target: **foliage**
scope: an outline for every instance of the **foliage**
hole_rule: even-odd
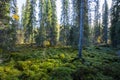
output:
[[[119,21],[120,15],[119,16],[120,12],[120,4],[119,6],[120,2],[119,0],[114,0],[116,1],[113,1],[112,11],[111,16],[111,29],[110,27],[111,31],[110,29],[111,35],[110,33],[111,37],[111,40],[113,48],[114,47],[118,47],[120,44],[120,39],[119,35],[120,33],[120,29],[119,24],[120,26],[120,19]]]
[[[19,16],[16,14],[15,13],[12,17],[17,21],[19,20]]]
[[[72,80],[71,73],[74,71],[72,69],[65,67],[57,67],[59,68],[55,68],[52,72],[52,76],[51,80]]]
[[[48,48],[42,48],[34,47],[30,48],[30,47],[25,48],[24,46],[19,46],[18,49],[18,51],[10,53],[10,59],[7,61],[1,64],[0,65],[0,79],[4,79],[11,80],[11,79],[15,80],[19,80],[23,79],[30,80],[34,79],[37,80],[41,79],[42,80],[65,80],[118,80],[120,79],[119,74],[120,74],[119,70],[120,62],[120,58],[115,55],[114,50],[108,47],[96,47],[98,46],[88,47],[84,48],[83,53],[84,62],[81,62],[81,60],[73,60],[76,56],[78,51],[77,49],[69,48],[71,47],[55,48],[50,47]]]
[[[59,40],[63,46],[64,44],[65,46],[68,45],[69,41],[68,43],[69,39],[68,40],[70,33],[69,35],[70,30],[69,21],[69,10],[70,12],[69,7],[69,0],[61,0],[62,4],[61,18],[61,22],[60,33],[60,38]]]
[[[107,44],[108,39],[108,35],[107,37],[108,33],[108,5],[106,0],[105,1],[103,7],[103,42]]]
[[[44,41],[43,44],[44,47],[49,47],[50,46],[50,42],[48,41]]]

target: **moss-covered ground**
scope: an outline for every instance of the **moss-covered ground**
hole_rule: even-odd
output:
[[[4,59],[5,57],[6,59],[4,62],[0,64],[0,80],[120,80],[120,58],[115,54],[115,50],[112,49],[107,47],[88,47],[83,49],[83,54],[82,56],[84,60],[75,58],[78,54],[78,50],[73,48],[68,47],[60,48],[52,48],[54,47],[48,48],[29,47],[21,46],[23,47],[18,47],[18,49],[17,50],[13,52],[9,52],[9,54],[4,55]]]

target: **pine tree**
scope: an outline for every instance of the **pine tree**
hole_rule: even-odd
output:
[[[0,49],[4,50],[7,51],[5,50],[10,50],[11,46],[10,48],[11,44],[10,43],[10,38],[11,38],[9,33],[11,33],[9,29],[9,25],[10,17],[9,18],[10,11],[9,10],[10,6],[9,2],[10,4],[10,0],[3,0],[5,1],[0,1]],[[1,53],[1,52],[0,51],[0,53]]]
[[[29,43],[30,37],[29,31],[28,30],[29,26],[28,25],[30,17],[30,0],[27,0],[25,6],[25,10],[23,14],[24,14],[23,17],[23,21],[22,19],[23,23],[21,24],[23,24],[24,34],[24,43]]]
[[[119,47],[120,45],[120,36],[119,38],[120,32],[120,19],[119,21],[120,17],[120,7],[119,3],[120,5],[120,0],[114,0],[112,3],[112,8],[111,21],[111,38],[112,46],[115,47]]]
[[[5,1],[0,1],[0,21],[2,21],[5,17],[7,21],[8,18],[9,20],[9,15],[10,11],[9,13],[10,3],[9,5],[10,0],[3,0]]]
[[[95,9],[95,13],[94,26],[94,38],[93,42],[96,43],[101,43],[97,40],[101,37],[100,29],[100,27],[99,23],[100,25],[99,17],[100,19],[99,14],[99,0],[96,0],[95,2],[96,4]]]
[[[79,54],[78,55],[80,59],[82,56],[82,51],[83,41],[83,37],[84,31],[83,33],[84,27],[84,16],[83,18],[84,14],[84,0],[81,0],[80,5],[80,32],[79,36],[80,34],[79,39]]]
[[[39,10],[40,8],[39,12],[40,10],[39,15],[39,19],[40,27],[38,31],[38,33],[36,37],[36,43],[40,45],[41,46],[43,46],[43,42],[46,41],[50,42],[51,47],[52,46],[55,46],[57,43],[57,34],[58,36],[57,27],[57,23],[56,8],[56,1],[54,0],[40,0],[39,3]]]
[[[77,48],[79,41],[79,34],[80,30],[79,32],[80,28],[79,30],[80,20],[80,0],[73,0],[72,3],[73,9],[72,14],[73,12],[72,23],[73,24],[71,29],[70,32],[70,41],[71,45],[75,47],[76,46]],[[89,39],[89,31],[88,18],[88,0],[85,0],[84,3],[84,10],[85,8],[84,18],[85,22],[84,20],[84,31],[83,44],[84,46],[88,45]]]
[[[78,47],[79,41],[79,28],[80,22],[79,24],[80,19],[79,21],[80,17],[80,0],[73,0],[72,3],[72,9],[73,7],[72,14],[73,12],[72,17],[72,26],[70,30],[70,37],[69,37],[71,45],[75,47],[75,46]]]
[[[34,28],[36,24],[36,13],[35,15],[36,11],[35,9],[36,7],[36,0],[31,0],[30,3],[30,13],[29,20],[27,26],[27,30],[29,38],[29,43],[33,43],[34,39]]]
[[[83,40],[83,44],[84,46],[88,46],[89,45],[89,41],[90,31],[88,20],[88,0],[84,0],[84,16],[83,14],[84,18],[84,30],[83,31],[84,35]]]
[[[52,7],[51,0],[46,0],[46,26],[45,24],[46,32],[46,39],[47,41],[51,41],[51,37],[52,27],[51,23],[52,25]]]
[[[39,26],[38,33],[35,38],[36,43],[38,46],[42,46],[43,48],[44,44],[44,41],[46,41],[46,27],[45,29],[46,21],[46,1],[44,0],[39,0],[39,23],[40,25]]]
[[[15,45],[17,39],[16,35],[17,37],[16,33],[17,34],[18,23],[19,19],[18,12],[17,4],[17,0],[11,0],[11,12],[12,16],[11,23],[12,21],[11,28],[12,32],[11,37],[12,35],[12,39],[11,43],[13,43]]]
[[[51,34],[50,35],[51,39],[50,40],[51,46],[55,46],[57,44],[58,40],[57,41],[58,35],[57,22],[57,17],[56,13],[57,15],[56,10],[56,0],[51,0],[52,10],[52,16],[51,20],[52,18],[51,27]]]
[[[69,34],[70,36],[69,31],[70,33],[69,20],[69,15],[68,17],[69,13],[68,15],[69,7],[69,0],[62,0],[62,8],[61,21],[60,35],[60,42],[64,45],[68,45],[69,43],[68,44],[69,38]]]
[[[103,7],[103,42],[107,44],[108,36],[108,8],[107,1],[105,0]]]

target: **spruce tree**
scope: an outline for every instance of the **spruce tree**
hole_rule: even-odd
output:
[[[80,14],[79,16],[80,12],[80,0],[73,0],[72,3],[72,9],[73,7],[72,14],[73,12],[72,17],[72,26],[70,30],[70,37],[69,37],[71,45],[75,47],[75,46],[78,47],[79,39],[79,28],[80,22],[79,24]]]
[[[102,24],[103,22],[102,28],[103,26],[103,37],[102,35],[103,41],[106,45],[107,44],[108,38],[108,8],[107,1],[105,0],[103,7],[103,20]]]
[[[30,11],[31,13],[30,8],[31,8],[30,4],[30,0],[27,0],[25,6],[25,10],[23,14],[24,14],[23,17],[23,21],[24,35],[24,43],[29,43],[30,37],[29,28],[28,24],[30,19]]]
[[[10,1],[11,0],[3,0],[5,1],[0,1],[0,48],[2,51],[6,50],[4,51],[9,50],[10,50],[11,46],[10,42],[9,44],[11,38],[10,35],[11,31],[10,33],[9,27],[10,23],[9,25],[10,18],[9,16],[10,12],[10,9],[9,11],[10,7],[10,3],[9,5]],[[0,53],[2,53],[1,51]]]
[[[80,20],[80,2],[81,4],[80,0],[73,0],[72,3],[72,7],[73,9],[72,14],[73,12],[72,17],[73,15],[72,20],[72,27],[70,31],[70,41],[71,45],[75,47],[76,46],[77,48],[79,41],[79,34],[80,30],[79,32],[80,28],[79,30]],[[88,0],[85,0],[84,3],[84,7],[83,5],[84,9],[84,16],[83,14],[84,18],[84,21],[85,19],[84,24],[84,32],[83,30],[84,34],[83,41],[84,39],[83,44],[84,46],[88,45],[89,39],[89,32],[88,17]]]
[[[111,20],[111,38],[112,46],[115,47],[119,47],[120,45],[120,36],[119,38],[120,32],[120,19],[119,21],[120,17],[120,7],[119,3],[120,5],[120,0],[114,0],[112,3],[112,7]]]
[[[99,0],[97,0],[95,1],[96,5],[95,8],[95,12],[93,13],[95,13],[94,26],[94,39],[93,41],[95,44],[98,43],[96,44],[101,43],[97,40],[100,38],[101,38],[100,27],[99,23],[100,25],[99,17],[100,19],[99,14]]]
[[[38,30],[38,34],[36,34],[35,40],[37,45],[40,46],[44,47],[42,46],[44,46],[44,41],[46,41],[46,27],[45,29],[46,23],[46,1],[44,0],[39,0],[39,16],[38,14],[39,18],[39,25],[40,23]]]
[[[36,0],[31,0],[30,3],[30,13],[29,20],[27,26],[27,30],[29,38],[29,43],[33,43],[34,39],[34,29],[36,28],[34,28],[36,24],[36,13],[35,15],[36,11],[35,9],[36,7]]]
[[[84,15],[84,0],[81,0],[80,5],[80,27],[79,40],[79,52],[78,57],[81,58],[82,57],[82,53],[83,41],[83,37],[84,31],[83,33],[84,27],[84,17],[83,19]]]
[[[11,32],[12,39],[11,44],[12,42],[15,46],[15,44],[17,40],[17,34],[16,36],[17,32],[18,24],[19,18],[18,13],[17,0],[11,0],[11,11],[12,17],[11,21],[12,23],[10,29],[11,27],[12,34]]]
[[[62,0],[62,8],[61,21],[60,35],[60,42],[64,45],[68,45],[69,43],[68,44],[70,33],[69,35],[70,30],[69,23],[69,15],[68,17],[69,13],[68,14],[69,10],[69,0]]]
[[[46,26],[45,24],[46,32],[46,37],[47,41],[51,41],[51,37],[52,27],[51,23],[52,25],[52,9],[51,0],[46,0]]]
[[[50,33],[51,37],[50,35],[51,39],[50,40],[51,46],[55,46],[57,44],[58,40],[57,41],[58,35],[57,23],[57,19],[56,6],[56,0],[51,0],[52,10],[52,16],[51,20],[52,18],[51,27],[51,35]]]

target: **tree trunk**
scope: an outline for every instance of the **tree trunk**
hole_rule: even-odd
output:
[[[84,21],[83,17],[84,13],[84,0],[81,0],[80,7],[80,28],[79,41],[79,52],[78,57],[81,58],[82,58],[82,51],[83,39],[83,28],[84,30],[83,26],[84,28],[83,24],[84,26]]]

